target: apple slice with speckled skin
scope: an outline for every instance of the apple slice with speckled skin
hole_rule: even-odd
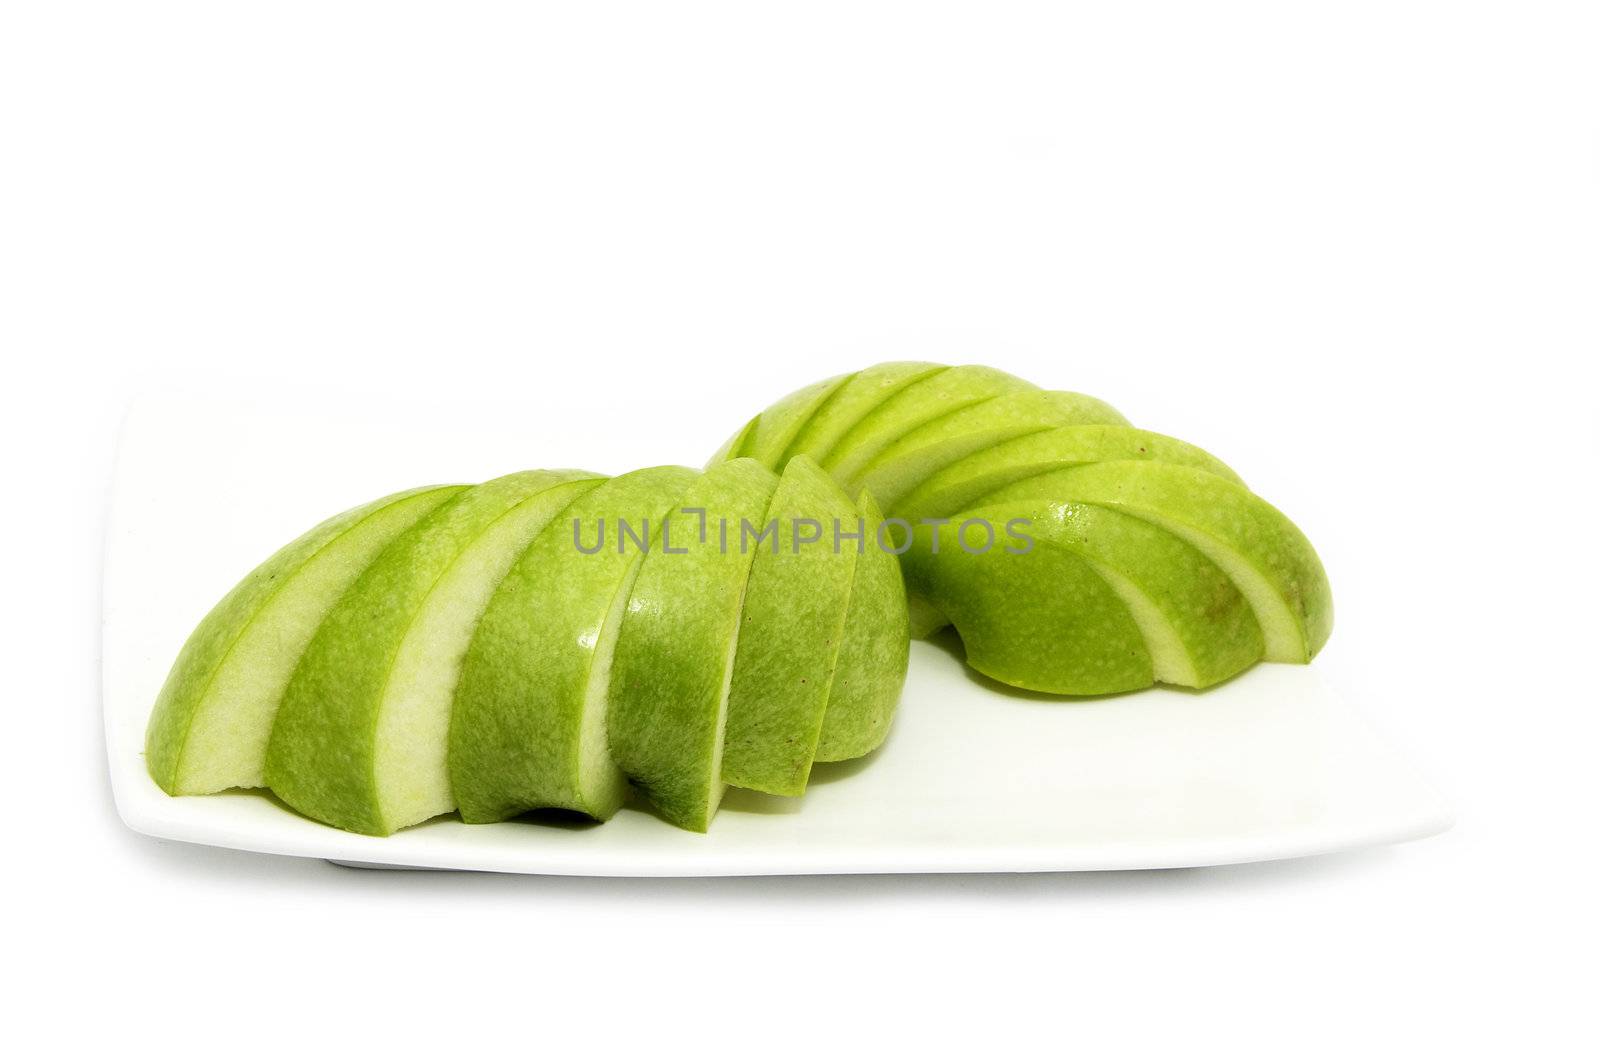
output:
[[[1333,619],[1331,592],[1320,560],[1300,530],[1277,510],[1238,483],[1189,467],[1154,462],[1114,461],[1065,469],[1015,483],[980,500],[982,507],[1018,501],[1077,501],[1113,509],[1156,525],[1192,545],[1229,576],[1253,609],[1265,641],[1265,660],[1307,663],[1328,639]]]
[[[1014,483],[1057,470],[1111,460],[1137,460],[1191,466],[1235,482],[1241,482],[1231,469],[1202,449],[1171,437],[1121,425],[1075,425],[1039,432],[1002,442],[949,463],[898,499],[892,511],[897,516],[914,522],[926,517],[944,517],[967,508],[977,500]]]
[[[281,698],[304,648],[340,596],[392,540],[463,489],[460,485],[417,489],[390,496],[328,520],[277,552],[230,591],[190,635],[159,695],[146,734],[147,767],[156,783],[170,794],[206,794],[237,787],[262,787],[268,741]]]
[[[801,430],[812,420],[818,409],[827,403],[837,391],[850,381],[851,375],[847,374],[821,381],[785,397],[761,413],[713,459],[712,463],[738,456],[751,457],[776,471],[785,467],[784,456]]]
[[[955,366],[929,375],[902,389],[858,420],[820,461],[849,491],[861,490],[861,476],[870,463],[889,447],[925,424],[1008,393],[1039,390],[1032,384],[1004,372],[983,366]]]
[[[971,455],[1009,441],[1064,426],[1126,426],[1126,420],[1116,410],[1098,399],[1070,392],[1027,390],[1006,393],[975,405],[965,406],[921,425],[893,442],[858,472],[857,477],[887,512],[899,514],[899,501],[930,476]]]
[[[716,810],[726,786],[721,772],[726,714],[744,595],[753,555],[738,547],[744,524],[760,529],[779,478],[752,459],[737,459],[712,467],[691,484],[668,515],[633,584],[614,651],[610,681],[609,742],[614,762],[649,798],[664,819],[685,829],[704,832]]]
[[[565,808],[605,821],[626,798],[627,782],[608,752],[606,699],[622,608],[627,602],[644,552],[618,548],[621,520],[645,539],[699,474],[688,468],[669,466],[639,470],[609,480],[572,502],[522,554],[496,593],[468,650],[456,699],[450,742],[451,775],[464,821],[493,822],[530,809]]]
[[[919,526],[916,547],[903,558],[908,584],[948,613],[967,647],[970,665],[992,678],[1032,690],[1071,694],[1107,694],[1163,682],[1192,687],[1211,686],[1241,672],[1262,658],[1263,639],[1252,609],[1229,577],[1196,548],[1152,523],[1109,509],[1080,502],[1004,502],[968,510],[937,526]],[[994,594],[994,585],[1049,588],[1008,603]],[[1059,642],[1047,647],[1033,642],[1042,631]],[[936,533],[940,549],[930,548]]]
[[[601,481],[597,474],[563,470],[516,473],[462,491],[389,544],[331,610],[304,653],[287,688],[272,731],[266,765],[266,782],[281,799],[305,815],[355,832],[382,835],[455,809],[446,758],[452,705],[464,655],[482,614],[513,562],[563,506]]]
[[[877,538],[884,518],[872,496],[864,491],[856,498],[865,537],[856,563],[842,641],[815,759],[819,762],[835,762],[865,756],[879,747],[888,735],[906,676],[909,648],[905,585],[897,557],[882,545],[890,540],[886,529],[882,542]]]
[[[851,375],[828,395],[798,430],[777,462],[768,465],[780,469],[793,456],[805,454],[827,469],[825,459],[834,449],[842,437],[873,411],[890,401],[897,394],[921,381],[944,371],[948,367],[926,362],[890,362],[872,366]]]
[[[784,470],[765,518],[772,538],[756,548],[745,597],[729,697],[722,771],[726,783],[775,795],[803,794],[819,742],[844,632],[858,552],[835,540],[835,528],[856,535],[859,521],[858,511],[832,478],[807,457],[792,458]],[[900,603],[884,603],[898,610]]]

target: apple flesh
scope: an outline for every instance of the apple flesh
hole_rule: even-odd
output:
[[[268,742],[280,701],[298,660],[328,611],[374,558],[399,535],[465,489],[459,486],[422,488],[393,495],[330,519],[279,551],[242,580],[203,620],[184,646],[156,702],[146,738],[147,767],[155,782],[170,794],[206,794],[237,787],[262,787]]]
[[[470,643],[456,695],[449,751],[450,774],[462,817],[467,822],[494,822],[530,809],[565,808],[605,821],[615,813],[627,796],[627,780],[611,759],[608,746],[606,700],[622,613],[644,554],[630,540],[619,550],[622,521],[645,536],[699,475],[691,469],[670,466],[639,470],[609,480],[571,502],[518,559],[497,590]]]
[[[300,659],[279,707],[268,748],[264,781],[283,801],[309,817],[352,831],[380,836],[455,808],[446,758],[452,703],[464,653],[490,596],[529,541],[572,499],[601,482],[595,474],[569,471],[533,471],[500,478],[462,491],[390,543],[329,612]]]

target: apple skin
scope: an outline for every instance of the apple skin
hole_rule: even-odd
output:
[[[982,498],[1019,481],[1061,469],[1113,460],[1136,460],[1190,466],[1242,484],[1236,473],[1206,451],[1177,439],[1131,427],[1116,425],[1073,425],[1037,432],[995,444],[949,463],[900,496],[892,510],[896,516],[914,522],[926,517],[942,517],[957,513]]]
[[[303,649],[342,593],[393,539],[465,488],[458,485],[420,488],[388,496],[330,519],[286,546],[249,574],[212,609],[185,643],[159,695],[145,736],[147,766],[154,781],[169,794],[207,794],[234,787],[262,787],[268,741],[280,700]]]
[[[829,467],[827,459],[845,435],[863,419],[902,391],[925,379],[943,372],[947,367],[933,363],[919,362],[891,362],[874,365],[849,376],[796,432],[780,460],[768,467],[781,468],[788,459],[800,454],[807,455],[825,468]]]
[[[727,704],[745,590],[753,555],[734,546],[722,550],[718,522],[727,520],[731,537],[738,538],[743,520],[760,527],[779,479],[755,460],[740,458],[712,467],[695,480],[667,516],[670,539],[651,547],[632,586],[614,652],[610,679],[609,744],[615,764],[645,793],[665,820],[690,831],[705,832],[725,790],[721,767]],[[700,516],[695,510],[704,510],[709,527],[705,543],[699,540]]]
[[[916,548],[903,555],[908,585],[948,616],[961,636],[972,668],[1002,682],[1036,691],[1080,695],[1114,693],[1164,682],[1192,687],[1212,686],[1260,661],[1264,642],[1252,609],[1229,577],[1193,546],[1154,524],[1110,509],[1076,502],[1007,502],[964,511],[937,526],[919,525]],[[1033,548],[1027,550],[1005,530],[1020,519]],[[1042,585],[1052,588],[1049,596],[1026,591]],[[995,544],[988,545],[989,528],[995,529]]]
[[[976,453],[981,453],[1012,440],[1067,426],[1127,426],[1126,418],[1101,400],[1071,392],[1030,390],[1008,392],[975,405],[968,405],[923,423],[892,442],[855,474],[855,479],[872,494],[886,510],[898,513],[901,499],[930,476]]]
[[[856,503],[867,536],[857,558],[840,651],[815,757],[818,762],[835,762],[864,756],[879,748],[889,733],[907,673],[909,644],[905,586],[898,558],[877,542],[883,516],[871,494],[862,491]]]
[[[279,797],[302,814],[354,832],[381,835],[455,808],[448,780],[446,752],[453,694],[465,650],[489,597],[528,542],[574,497],[601,482],[594,473],[540,470],[505,476],[460,492],[391,542],[330,610],[301,657],[282,699],[268,746],[265,782]]]
[[[819,408],[829,401],[838,390],[850,381],[851,375],[842,375],[818,382],[783,398],[752,420],[745,431],[731,441],[725,452],[713,458],[711,464],[736,456],[752,457],[774,471],[782,470],[787,465],[785,456],[799,431],[813,419]]]
[[[1305,664],[1324,646],[1333,625],[1333,604],[1326,573],[1310,542],[1290,520],[1242,485],[1195,468],[1155,462],[1111,461],[1054,471],[1014,483],[979,501],[982,506],[1037,500],[1084,502],[1116,510],[1155,524],[1191,544],[1227,574],[1250,603],[1264,636],[1266,660]]]
[[[842,482],[848,491],[860,490],[860,473],[888,447],[921,426],[963,409],[1012,392],[1039,390],[1036,386],[1006,373],[984,366],[958,366],[947,368],[917,380],[897,392],[869,412],[850,428],[820,463]]]
[[[492,823],[530,809],[565,808],[605,821],[617,811],[628,793],[627,781],[608,753],[606,700],[615,641],[643,552],[615,549],[619,517],[635,529],[652,528],[700,475],[687,467],[667,466],[639,470],[608,480],[571,503],[523,552],[497,590],[470,644],[456,693],[449,748],[450,775],[464,821]],[[600,521],[605,521],[603,548],[591,554],[577,548],[573,537],[581,532],[585,548],[600,541]]]
[[[721,446],[706,463],[705,468],[713,466],[743,455],[743,448],[760,423],[762,414],[752,418]]]
[[[773,794],[794,796],[804,793],[828,709],[859,554],[853,549],[835,550],[834,525],[854,533],[859,517],[856,508],[829,475],[808,458],[799,455],[785,466],[765,519],[778,525],[772,548],[762,547],[754,555],[744,601],[728,703],[721,776],[728,784]],[[904,608],[902,601],[885,601],[884,615]],[[816,542],[803,542],[816,530],[805,521],[815,521],[821,529]]]

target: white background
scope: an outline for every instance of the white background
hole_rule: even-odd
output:
[[[576,1051],[733,1057],[1073,1054],[1102,1059],[1217,1052],[1238,1058],[1457,1058],[1474,1051],[1552,1060],[1592,1051],[1596,717],[1595,398],[1600,247],[1600,35],[1592,5],[1528,3],[806,5],[244,4],[8,4],[0,18],[0,335],[7,647],[5,1041],[157,1053],[166,1058],[314,1058],[337,1049],[539,1058]],[[105,785],[96,671],[100,540],[120,414],[137,389],[413,408],[460,402],[538,426],[539,453],[507,454],[506,467],[697,462],[762,404],[810,380],[886,358],[979,361],[1112,401],[1137,423],[1213,449],[1309,532],[1331,572],[1340,616],[1318,662],[1453,799],[1461,821],[1446,837],[1392,850],[1230,869],[1069,876],[647,882],[371,872],[147,841],[119,825]],[[284,536],[302,524],[286,468]]]

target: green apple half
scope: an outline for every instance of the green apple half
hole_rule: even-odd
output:
[[[449,749],[450,773],[462,818],[468,822],[497,821],[529,809],[566,808],[604,821],[614,814],[626,798],[627,780],[610,758],[607,728],[607,697],[621,617],[645,553],[622,531],[622,522],[649,541],[651,530],[699,476],[692,469],[670,466],[638,470],[607,481],[571,503],[522,554],[496,593],[470,645],[456,697]]]
[[[186,642],[156,701],[146,737],[147,768],[155,782],[171,794],[205,794],[236,787],[261,787],[269,737],[283,693],[303,650],[334,603],[391,541],[463,490],[460,486],[422,488],[393,495],[332,518],[289,544],[249,574],[213,608]]]
[[[643,790],[666,820],[685,829],[705,832],[726,788],[721,769],[728,699],[745,590],[753,557],[738,541],[746,525],[760,529],[779,478],[754,460],[736,459],[710,468],[691,484],[666,518],[631,588],[614,651],[610,678],[609,743],[616,765]]]
[[[284,694],[269,741],[265,780],[278,796],[301,813],[353,832],[382,835],[456,808],[447,768],[447,744],[454,696],[464,654],[490,598],[519,554],[566,504],[601,481],[597,474],[565,470],[519,472],[462,491],[389,544],[327,615],[300,660]]]
[[[752,420],[726,451],[770,458],[753,440],[766,428],[768,437],[790,438],[784,455],[810,454],[850,491],[865,487],[897,521],[939,521],[978,510],[1001,526],[1016,517],[1040,522],[1039,554],[1025,561],[1002,553],[974,561],[931,554],[944,533],[925,529],[912,537],[901,563],[907,578],[909,632],[920,638],[954,621],[978,667],[1015,685],[1071,693],[1110,692],[1160,681],[1206,687],[1248,666],[1250,654],[1278,661],[1308,661],[1328,638],[1333,610],[1324,572],[1307,540],[1287,519],[1245,488],[1234,471],[1196,446],[1129,426],[1116,410],[1088,396],[1046,391],[986,367],[889,363],[807,388]],[[1217,589],[1220,572],[1233,591]]]

